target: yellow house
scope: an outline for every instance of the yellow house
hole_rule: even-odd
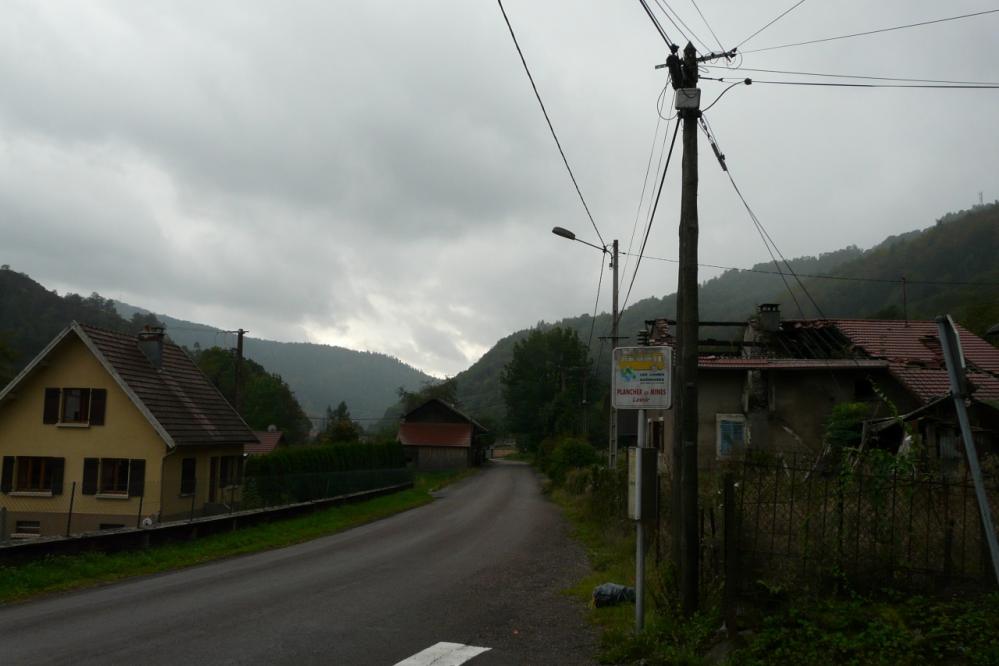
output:
[[[251,430],[181,348],[164,338],[163,329],[149,329],[135,337],[75,323],[63,331],[0,393],[0,508],[5,508],[5,535],[50,535],[153,523],[219,511],[239,499],[244,445],[257,441]]]

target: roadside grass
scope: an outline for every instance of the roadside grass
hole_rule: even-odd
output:
[[[674,581],[668,564],[654,565],[650,556],[646,576],[646,625],[640,635],[634,632],[634,604],[589,609],[589,618],[602,632],[597,660],[610,664],[726,664],[730,666],[762,666],[776,663],[802,665],[849,664],[912,665],[929,663],[999,665],[999,592],[965,591],[947,598],[913,595],[887,590],[858,593],[845,586],[839,592],[819,596],[776,589],[770,599],[745,599],[740,614],[740,638],[735,644],[728,641],[721,630],[720,591],[716,585],[704,590],[703,612],[686,619],[677,606]],[[601,506],[596,512],[591,497],[555,487],[549,492],[571,524],[574,536],[584,545],[590,557],[591,572],[566,592],[588,604],[595,586],[608,581],[634,586],[634,527],[624,520],[609,518]]]
[[[131,577],[184,568],[224,558],[288,546],[339,532],[430,503],[432,492],[474,474],[477,470],[472,469],[453,472],[418,473],[411,489],[358,503],[333,507],[313,514],[255,526],[223,534],[212,535],[195,541],[172,543],[141,550],[112,553],[87,553],[76,555],[47,557],[38,561],[0,567],[0,604],[21,601],[44,594],[90,587]]]

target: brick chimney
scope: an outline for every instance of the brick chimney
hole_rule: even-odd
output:
[[[162,366],[164,335],[164,328],[146,325],[143,331],[138,334],[137,339],[137,343],[140,349],[149,361],[158,371]]]
[[[774,303],[767,303],[758,305],[758,310],[759,326],[760,330],[770,333],[775,333],[779,330],[781,321],[780,306]]]

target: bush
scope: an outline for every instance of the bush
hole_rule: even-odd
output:
[[[360,470],[388,469],[405,467],[405,456],[402,445],[397,442],[379,444],[365,444],[361,443],[334,445],[298,447],[281,449],[266,455],[250,457],[246,465],[246,477],[254,477],[351,471]]]
[[[595,449],[585,441],[570,437],[565,437],[557,440],[546,440],[542,443],[541,450],[543,457],[541,461],[543,470],[552,480],[554,484],[560,486],[565,482],[567,474],[574,469],[585,468],[597,463],[599,458]]]

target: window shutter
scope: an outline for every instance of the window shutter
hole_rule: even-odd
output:
[[[53,495],[60,495],[63,493],[64,475],[65,459],[61,458],[51,458],[52,472],[52,486],[51,491]]]
[[[106,401],[107,393],[106,389],[93,389],[91,392],[91,397],[90,416],[89,421],[90,425],[104,425],[105,421]]]
[[[97,493],[99,466],[99,459],[95,458],[84,458],[84,464],[82,486],[81,494],[86,495],[94,495]]]
[[[130,459],[128,490],[129,497],[144,495],[145,475],[145,459]]]
[[[11,456],[4,456],[2,463],[2,477],[0,477],[0,492],[7,493],[11,492],[13,488],[13,477],[14,473],[15,457]]]
[[[59,419],[60,393],[60,388],[45,388],[45,394],[43,416],[43,424],[53,424],[58,423]]]

